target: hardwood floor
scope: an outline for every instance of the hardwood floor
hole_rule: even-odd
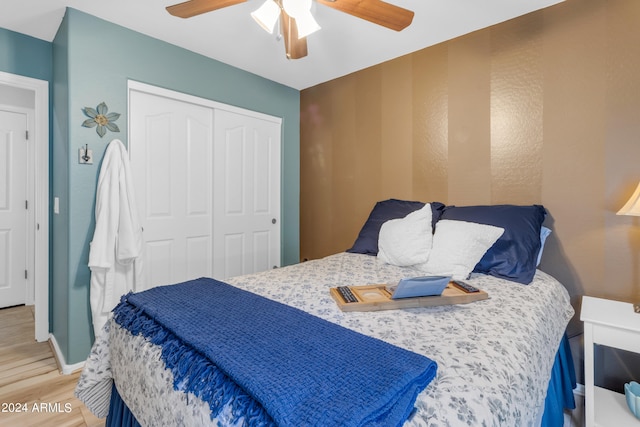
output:
[[[19,306],[10,308],[0,309],[0,426],[89,426],[104,426],[104,419],[99,419],[89,412],[84,405],[73,394],[80,372],[69,375],[63,375],[59,372],[54,354],[48,342],[39,343],[34,340],[34,317],[32,307]]]

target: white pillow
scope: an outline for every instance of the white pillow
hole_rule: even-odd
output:
[[[398,266],[409,266],[423,263],[427,261],[432,242],[432,212],[430,204],[428,203],[422,208],[410,213],[403,218],[389,220],[382,224],[379,234],[377,258],[387,263]]]
[[[443,276],[450,276],[454,279],[462,280],[467,279],[475,266],[486,252],[498,239],[504,232],[503,228],[494,226],[463,221],[451,220],[439,220],[436,225],[432,248],[427,261],[419,267],[426,275]]]

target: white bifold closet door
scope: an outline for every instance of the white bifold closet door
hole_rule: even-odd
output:
[[[224,278],[275,268],[280,265],[280,127],[265,120],[223,110],[215,110],[214,131],[214,172],[213,229],[214,273]]]
[[[129,148],[137,202],[144,231],[144,288],[174,283],[205,276],[222,280],[229,277],[256,272],[280,265],[280,123],[233,107],[229,111],[206,104],[212,102],[188,97],[175,99],[169,95],[130,90],[130,133]]]

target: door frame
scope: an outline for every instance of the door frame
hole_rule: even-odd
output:
[[[41,80],[0,71],[0,84],[27,90],[34,92],[34,107],[33,150],[28,154],[29,168],[33,173],[34,200],[32,200],[33,214],[29,216],[27,227],[31,230],[26,233],[29,237],[33,236],[32,242],[28,242],[32,249],[28,254],[28,265],[33,267],[35,314],[35,339],[40,342],[49,340],[49,183],[49,82]]]

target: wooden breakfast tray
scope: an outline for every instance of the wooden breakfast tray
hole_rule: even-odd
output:
[[[466,293],[453,285],[449,283],[440,296],[432,296],[396,299],[391,299],[391,294],[387,291],[386,286],[382,284],[358,286],[348,286],[359,301],[357,302],[348,303],[343,300],[341,295],[336,288],[330,288],[330,292],[340,309],[345,312],[356,311],[372,311],[411,308],[456,304],[462,304],[487,299],[489,294],[482,290],[472,293]]]

